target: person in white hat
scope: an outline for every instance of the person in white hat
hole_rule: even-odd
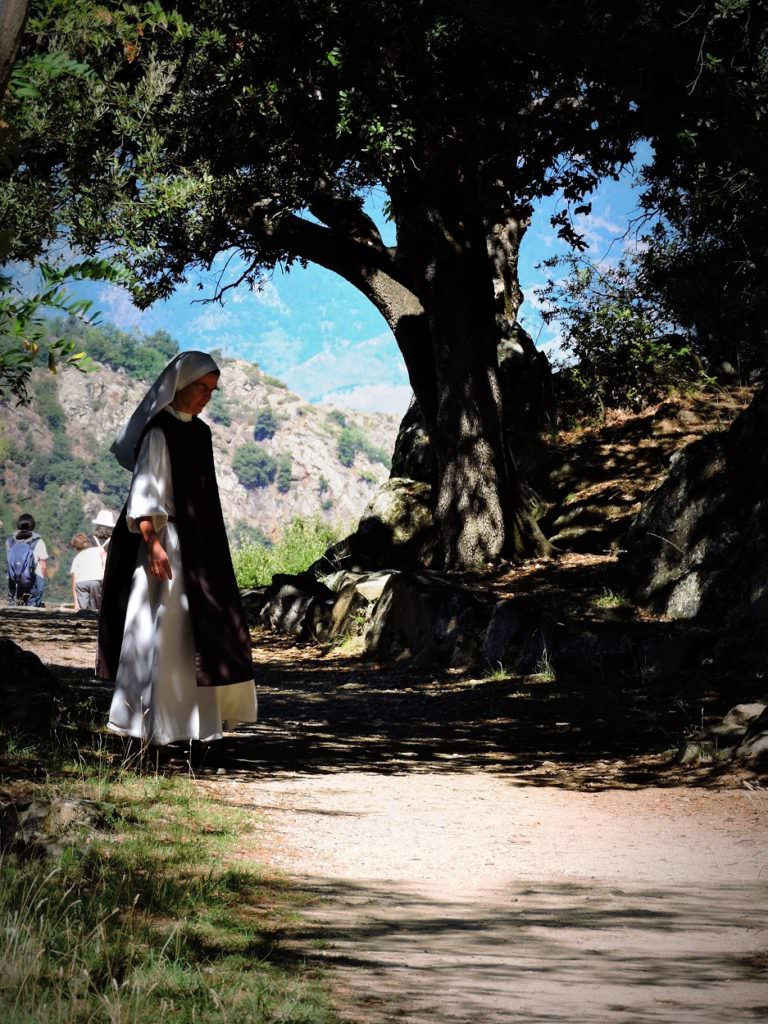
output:
[[[111,448],[121,465],[134,471],[128,500],[117,521],[109,547],[99,625],[98,677],[116,681],[108,725],[109,730],[159,746],[180,741],[213,741],[235,724],[255,721],[257,712],[250,639],[232,566],[216,484],[210,428],[197,418],[219,383],[219,368],[207,353],[186,351],[173,359],[153,385]]]
[[[91,522],[95,528],[93,532],[93,539],[98,547],[100,547],[106,554],[116,521],[114,514],[109,510],[103,508]]]

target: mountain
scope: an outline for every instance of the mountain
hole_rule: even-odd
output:
[[[255,539],[276,540],[291,519],[319,517],[343,532],[354,524],[377,488],[387,477],[398,424],[397,417],[314,406],[297,397],[280,381],[262,372],[256,365],[238,360],[222,360],[221,388],[203,415],[211,427],[224,516],[233,547]],[[7,536],[21,511],[31,511],[52,554],[50,599],[66,599],[72,550],[68,546],[74,532],[90,530],[90,521],[101,508],[120,509],[130,478],[109,453],[110,444],[145,392],[149,383],[121,368],[97,363],[95,371],[85,374],[66,368],[54,376],[41,369],[33,374],[33,402],[28,408],[4,404],[0,438],[0,515]]]

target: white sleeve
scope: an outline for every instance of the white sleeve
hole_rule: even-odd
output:
[[[175,514],[169,454],[163,430],[155,426],[145,436],[139,451],[135,466],[126,509],[128,530],[138,534],[138,519],[146,517],[152,518],[154,528],[157,532],[165,526],[169,517]]]

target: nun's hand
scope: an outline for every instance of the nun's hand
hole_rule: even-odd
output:
[[[156,535],[148,541],[148,566],[149,574],[154,578],[171,580],[173,575],[169,559],[166,552]]]

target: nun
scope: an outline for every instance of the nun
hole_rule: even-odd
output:
[[[255,721],[257,712],[250,639],[229,552],[215,474],[210,428],[198,418],[218,386],[220,370],[207,353],[191,351],[178,354],[165,368],[119,434],[111,449],[120,464],[133,472],[128,499],[118,519],[108,551],[99,624],[96,676],[115,683],[108,725],[112,732],[158,746],[194,740],[209,743],[237,725]]]

